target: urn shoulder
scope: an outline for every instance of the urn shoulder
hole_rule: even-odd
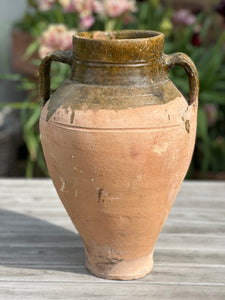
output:
[[[40,69],[40,94],[43,105],[49,98],[47,120],[51,117],[59,107],[72,110],[92,109],[93,110],[103,109],[116,110],[129,109],[154,105],[161,105],[183,96],[168,78],[168,71],[175,65],[180,65],[184,67],[189,77],[190,91],[190,103],[194,102],[198,95],[198,81],[197,72],[193,63],[185,54],[177,53],[170,55],[163,54],[164,38],[162,33],[150,31],[118,31],[116,32],[91,32],[81,33],[73,37],[73,51],[56,51],[52,53],[43,60]],[[50,80],[50,67],[51,61],[57,61],[66,63],[71,66],[71,72],[69,78],[50,96],[49,84]]]

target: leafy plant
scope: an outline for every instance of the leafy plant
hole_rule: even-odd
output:
[[[192,38],[195,24],[191,27],[185,28],[181,40],[176,37],[172,37],[166,44],[168,52],[176,52],[180,51],[188,54],[195,63],[199,73],[200,89],[199,98],[198,121],[196,147],[190,170],[194,171],[199,170],[203,178],[208,171],[216,172],[225,171],[225,141],[224,137],[225,129],[224,121],[225,111],[225,55],[223,49],[225,42],[225,31],[209,45],[208,41],[210,24],[213,24],[213,18],[208,18],[203,21],[198,37],[202,44],[197,47],[190,42]],[[170,76],[180,90],[188,97],[188,82],[184,70],[178,67],[173,70]],[[203,16],[196,21],[201,23]]]
[[[90,16],[94,18],[94,23],[90,26],[91,30],[141,29],[161,31],[166,35],[165,48],[165,53],[183,52],[190,56],[195,63],[199,72],[200,86],[197,138],[195,151],[190,170],[189,176],[194,176],[195,171],[200,171],[202,176],[209,171],[217,172],[225,170],[225,124],[224,120],[225,110],[225,55],[223,50],[225,43],[225,33],[218,29],[215,12],[209,15],[204,12],[194,16],[189,10],[173,11],[170,6],[161,5],[159,0],[137,1],[135,10],[134,1],[130,0],[112,1],[104,0],[99,2],[110,3],[112,9],[114,1],[118,5],[124,5],[120,12],[113,16],[112,10],[105,11],[102,15],[98,10],[89,11]],[[27,30],[34,37],[34,41],[28,48],[25,54],[26,59],[34,52],[38,50],[40,55],[45,55],[41,48],[51,50],[64,47],[59,42],[58,35],[59,27],[63,24],[67,26],[67,30],[82,30],[82,11],[70,11],[64,12],[60,1],[51,1],[51,8],[46,10],[40,10],[37,0],[29,0],[28,10],[23,20],[16,24],[17,28]],[[18,75],[10,75],[12,80],[21,80],[20,87],[28,92],[27,99],[22,103],[13,103],[14,107],[21,110],[21,117],[23,128],[23,137],[29,153],[27,163],[26,176],[31,177],[37,175],[47,175],[47,170],[45,165],[41,147],[38,126],[38,122],[40,114],[40,107],[36,100],[38,98],[37,83]],[[53,63],[51,69],[51,89],[55,90],[68,75],[69,69],[66,65]],[[188,97],[188,81],[185,71],[180,67],[175,67],[169,75],[179,89]],[[129,2],[130,11],[125,9]],[[54,24],[50,31],[48,24]],[[33,62],[38,65],[40,60]],[[61,36],[63,42],[66,36]]]

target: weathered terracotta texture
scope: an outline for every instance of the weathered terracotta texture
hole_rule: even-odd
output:
[[[86,266],[91,273],[104,278],[128,280],[145,276],[153,268],[153,255],[154,245],[171,208],[190,163],[195,142],[198,88],[198,77],[194,64],[186,55],[179,53],[167,56],[163,54],[163,46],[164,38],[162,34],[149,31],[123,31],[111,33],[82,33],[74,37],[73,53],[56,51],[44,59],[40,68],[40,93],[43,106],[40,121],[41,140],[49,172],[58,193],[71,219],[82,237],[86,254]],[[68,63],[72,66],[70,76],[49,99],[50,65],[52,60]],[[168,78],[168,71],[175,64],[183,65],[188,75],[190,86],[190,99],[187,101]]]

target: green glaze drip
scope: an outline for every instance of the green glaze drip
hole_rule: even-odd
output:
[[[43,106],[48,100],[48,108],[47,121],[56,112],[59,107],[63,107],[67,111],[71,111],[70,123],[73,123],[75,115],[75,110],[93,109],[92,110],[104,109],[119,110],[146,106],[151,105],[161,105],[173,100],[182,95],[168,78],[168,71],[175,65],[181,65],[186,71],[189,78],[190,94],[189,104],[193,103],[198,95],[198,78],[196,69],[192,61],[185,54],[177,53],[170,55],[163,54],[164,40],[164,34],[152,31],[132,31],[102,32],[92,32],[80,33],[73,38],[73,51],[63,51],[57,50],[45,58],[42,62],[40,68],[40,93]],[[69,64],[71,68],[70,78],[65,81],[49,98],[50,88],[50,65],[52,61],[57,61]]]

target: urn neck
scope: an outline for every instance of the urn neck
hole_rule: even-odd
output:
[[[164,81],[167,76],[165,69],[163,56],[164,36],[162,33],[151,31],[141,31],[130,30],[126,31],[106,32],[97,31],[95,32],[85,32],[77,34],[73,38],[73,55],[74,57],[71,75],[71,79],[77,82],[85,84],[104,85],[148,85],[154,82]]]

